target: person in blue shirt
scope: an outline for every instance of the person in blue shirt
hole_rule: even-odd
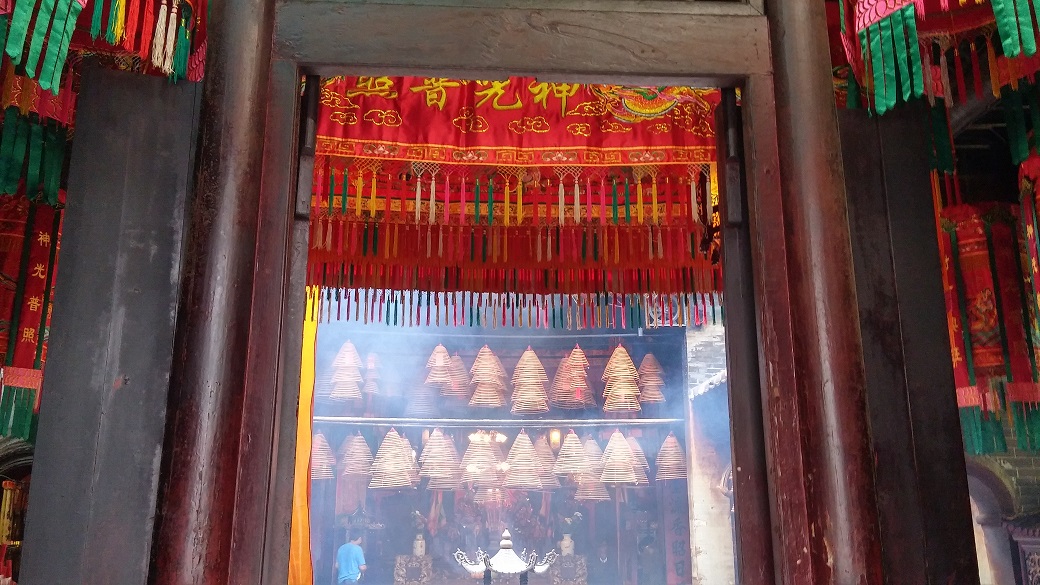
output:
[[[365,562],[363,551],[361,547],[362,539],[361,534],[356,534],[347,542],[338,549],[336,556],[335,567],[340,585],[344,584],[357,583],[361,578],[367,568]]]

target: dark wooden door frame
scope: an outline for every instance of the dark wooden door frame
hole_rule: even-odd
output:
[[[762,426],[750,440],[735,427],[734,460],[740,569],[744,584],[878,583],[874,560],[878,529],[873,515],[867,439],[862,424],[862,355],[857,368],[858,329],[822,332],[796,323],[794,310],[812,310],[814,326],[832,324],[856,294],[840,263],[849,245],[840,167],[826,152],[796,142],[790,117],[806,113],[803,97],[811,107],[833,108],[822,3],[772,2],[768,19],[760,0],[745,4],[699,0],[563,0],[541,10],[536,0],[287,0],[230,0],[212,5],[208,71],[205,83],[188,280],[180,313],[175,367],[185,371],[172,383],[158,543],[163,547],[151,572],[156,583],[260,583],[280,585],[286,582],[307,237],[307,197],[310,191],[306,126],[315,95],[301,108],[300,76],[336,73],[429,74],[475,78],[516,74],[581,81],[740,87],[743,91],[742,156],[749,164],[743,180],[726,184],[731,195],[746,188],[746,212],[728,217],[727,231],[747,238],[727,238],[726,254],[742,256],[737,282],[745,301],[730,306],[729,318],[755,328],[730,337],[727,350],[743,352],[733,361],[759,373],[731,379],[735,421]],[[204,352],[217,350],[212,328],[246,321],[248,333],[229,340],[249,346],[245,358],[216,362]],[[806,115],[806,130],[827,144],[837,141],[836,121],[824,115]],[[763,501],[745,497],[750,486],[769,485],[769,522],[762,521]],[[849,478],[834,475],[832,465],[845,459],[856,462]],[[836,379],[847,384],[852,399],[836,399]],[[229,222],[229,212],[257,216],[240,226]],[[235,270],[251,258],[254,268],[251,280]],[[725,162],[740,168],[738,152],[729,152]],[[835,254],[834,259],[813,266],[820,254]],[[219,473],[197,473],[205,465],[217,465]],[[813,286],[827,288],[826,297],[811,294]],[[266,102],[266,117],[250,108]],[[781,158],[780,141],[794,154]],[[237,96],[248,113],[234,111]],[[237,397],[226,404],[213,395]],[[234,131],[246,122],[252,133]]]

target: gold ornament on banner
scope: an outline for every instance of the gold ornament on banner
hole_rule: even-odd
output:
[[[687,478],[687,468],[686,455],[674,434],[670,433],[664,441],[656,459],[656,464],[657,468],[656,479],[660,481],[683,479]]]
[[[663,369],[655,357],[652,353],[647,353],[641,362],[638,370],[640,395],[640,402],[645,403],[654,403],[665,402],[665,397],[662,390],[665,386],[663,375]]]
[[[320,480],[331,479],[335,477],[334,467],[335,465],[335,458],[327,440],[322,433],[318,433],[312,436],[312,445],[310,475],[312,480]]]
[[[371,468],[373,461],[373,455],[370,447],[364,437],[360,434],[356,434],[347,438],[340,447],[340,465],[342,475],[349,476],[366,476],[371,474]]]
[[[549,411],[548,399],[545,389],[545,384],[549,381],[544,368],[534,351],[529,347],[522,354],[514,370],[512,381],[514,387],[511,412],[515,414],[541,414]]]

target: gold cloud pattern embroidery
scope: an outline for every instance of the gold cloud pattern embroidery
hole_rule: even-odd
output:
[[[364,119],[378,126],[395,127],[401,126],[403,121],[399,113],[394,110],[370,110],[364,115]]]
[[[508,124],[508,128],[516,134],[524,134],[528,132],[537,133],[545,133],[550,130],[550,126],[543,116],[529,117],[526,116],[518,120],[513,120]]]

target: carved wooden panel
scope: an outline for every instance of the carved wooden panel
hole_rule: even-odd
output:
[[[400,555],[396,557],[394,573],[394,585],[425,585],[430,581],[432,574],[432,556],[423,556],[419,557],[408,555]]]

